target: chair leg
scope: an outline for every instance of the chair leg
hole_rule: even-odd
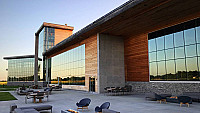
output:
[[[189,108],[189,103],[186,103],[188,106]]]
[[[25,96],[25,102],[27,105],[27,98]]]
[[[164,102],[167,103],[166,99],[164,99]]]
[[[183,103],[181,101],[180,106],[181,107]]]

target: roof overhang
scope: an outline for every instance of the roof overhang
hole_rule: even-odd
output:
[[[140,3],[144,1],[145,0],[131,0],[127,2],[115,9],[98,19],[85,27],[72,35],[59,43],[53,47],[49,49],[45,52],[43,54],[44,56],[48,56],[50,54],[54,51],[58,50],[59,49],[63,49],[67,46],[73,45],[74,44],[78,42],[87,38],[87,36],[85,37],[84,35],[83,37],[81,36],[95,29],[98,29],[96,28],[98,27],[102,27],[99,25],[101,25],[106,22],[110,20],[121,13],[124,12],[130,8],[135,6]],[[97,31],[99,30],[95,30]],[[93,34],[92,32],[91,34]]]
[[[43,53],[44,56],[50,56],[53,54],[58,53],[66,48],[83,40],[95,34],[100,33],[108,34],[117,36],[128,37],[133,36],[140,33],[151,32],[157,28],[163,29],[163,26],[172,26],[172,20],[173,22],[178,21],[176,22],[185,21],[188,19],[200,17],[200,6],[199,8],[200,1],[198,0],[189,0],[185,1],[179,0],[130,0],[107,14],[103,16],[87,26],[77,32]],[[177,24],[178,23],[173,23],[173,24]]]

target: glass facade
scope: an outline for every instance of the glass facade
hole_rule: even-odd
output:
[[[25,58],[21,59],[9,59],[8,62],[8,81],[34,81],[34,58]],[[40,74],[40,72],[39,74],[40,70],[39,68],[38,75]],[[38,76],[39,81],[40,80],[40,76]]]
[[[50,48],[54,46],[55,38],[55,30],[54,28],[44,27],[42,31],[40,32],[39,37],[39,44],[38,57],[41,58],[42,58],[42,62],[41,67],[42,67],[41,76],[42,77],[41,80],[45,81],[46,79],[46,64],[45,57],[44,59],[42,53],[49,49]],[[48,59],[49,65],[51,65],[51,59]]]
[[[149,54],[149,64],[150,80],[155,81],[199,81],[200,79],[199,69],[200,59],[200,28],[196,23],[195,24],[196,20],[193,27],[191,27],[191,23],[189,28],[187,28],[187,24],[181,24],[182,27],[176,33],[177,26],[174,26],[170,28],[162,30],[162,31],[154,32],[149,38],[148,42]],[[170,33],[160,33],[163,32],[169,32],[171,29]]]
[[[86,44],[82,45],[70,50],[56,56],[52,57],[51,74],[51,83],[58,83],[57,78],[60,77],[61,84],[72,85],[85,85],[85,45]]]

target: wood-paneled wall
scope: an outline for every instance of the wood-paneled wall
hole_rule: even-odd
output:
[[[133,36],[124,40],[124,45],[125,63],[125,75],[126,81],[149,81],[149,75],[148,58],[148,42],[147,35],[145,34],[141,34],[143,35],[139,35]]]
[[[73,31],[71,30],[55,29],[55,46],[57,44],[68,37],[72,35]]]

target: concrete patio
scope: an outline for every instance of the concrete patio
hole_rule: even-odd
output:
[[[9,113],[9,107],[11,103],[15,103],[19,106],[17,107],[28,106],[39,105],[44,104],[48,104],[53,106],[53,113],[60,113],[62,109],[63,110],[70,109],[76,109],[76,102],[79,102],[80,99],[88,97],[92,100],[88,110],[84,110],[84,113],[95,113],[94,108],[97,106],[101,105],[102,103],[107,101],[111,103],[110,109],[120,111],[120,113],[199,113],[200,111],[200,103],[194,102],[189,106],[191,107],[186,107],[186,104],[181,107],[176,103],[169,103],[165,104],[165,103],[160,104],[159,102],[153,101],[149,101],[145,100],[144,95],[137,95],[115,96],[105,96],[102,94],[95,94],[87,92],[82,91],[68,90],[64,90],[62,91],[53,91],[49,98],[49,101],[46,100],[46,97],[43,101],[43,103],[32,103],[32,99],[28,99],[28,104],[25,104],[25,96],[20,96],[13,92],[14,91],[9,92],[14,95],[18,100],[8,101],[0,101],[0,113]]]

